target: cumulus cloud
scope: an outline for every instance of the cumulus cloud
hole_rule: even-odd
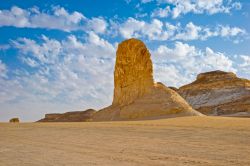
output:
[[[158,17],[162,18],[167,17],[170,15],[171,10],[169,6],[164,7],[166,8],[158,8],[153,11],[151,15],[153,17]]]
[[[123,38],[129,38],[133,37],[137,38],[144,37],[150,40],[167,40],[169,39],[169,35],[170,33],[166,30],[164,30],[164,26],[163,22],[157,19],[154,19],[150,22],[141,21],[130,17],[125,22],[121,24],[119,28],[119,32]]]
[[[207,47],[205,50],[201,50],[193,46],[180,42],[176,42],[173,48],[170,48],[164,45],[159,46],[158,48],[152,51],[152,55],[154,64],[155,72],[155,76],[157,81],[161,81],[171,86],[179,86],[190,82],[195,79],[196,75],[203,72],[214,70],[219,70],[236,72],[237,71],[234,65],[234,61],[227,56],[223,53],[214,51],[210,48]]]
[[[241,3],[239,2],[234,2],[230,0],[180,0],[156,0],[158,4],[162,4],[167,6],[164,8],[157,7],[152,13],[153,18],[154,17],[166,17],[171,15],[174,19],[179,17],[188,13],[201,14],[208,13],[206,14],[212,15],[218,13],[230,13],[230,11],[234,9],[238,10],[241,9]],[[172,6],[170,10],[170,5]]]
[[[167,46],[163,45],[161,45],[158,47],[156,52],[154,52],[156,57],[160,61],[161,61],[161,57],[165,57],[166,55],[169,59],[173,60],[177,60],[185,58],[190,55],[192,55],[192,56],[197,54],[196,50],[194,46],[190,46],[181,42],[176,42],[175,45],[174,49],[168,48]]]
[[[20,38],[11,41],[11,46],[18,51],[18,57],[23,64],[16,70],[11,72],[12,78],[1,79],[1,84],[5,84],[0,87],[0,102],[3,106],[6,102],[25,103],[31,105],[34,103],[41,103],[44,105],[38,105],[42,108],[53,108],[56,110],[47,110],[47,112],[52,111],[58,112],[65,111],[65,109],[61,110],[58,107],[64,106],[68,109],[68,105],[70,105],[72,110],[86,109],[91,107],[98,109],[110,104],[112,100],[113,82],[113,70],[115,59],[115,46],[107,41],[101,38],[94,32],[90,32],[85,41],[79,39],[73,35],[69,35],[66,39],[60,40],[53,39],[43,35],[38,41],[26,38]],[[6,75],[6,66],[0,61],[0,67],[1,77]],[[31,107],[35,110],[41,108]],[[44,114],[44,110],[40,115]]]
[[[235,55],[235,61],[238,61],[238,65],[237,66],[241,77],[245,78],[249,78],[250,76],[250,55]]]
[[[4,103],[8,103],[9,101],[14,100],[20,95],[18,94],[22,94],[22,86],[17,79],[13,80],[10,80],[8,76],[9,71],[8,70],[7,66],[0,60],[0,101],[1,107],[0,112],[4,110],[3,109],[2,107]],[[4,115],[3,113],[2,115]]]
[[[0,101],[1,107],[0,111],[4,111],[2,107],[2,105],[9,102],[9,101],[13,101],[19,97],[20,97],[20,94],[24,94],[21,83],[17,80],[9,80],[0,76],[0,87],[1,85],[0,92]]]
[[[104,33],[106,29],[107,25],[106,21],[101,18],[95,18],[89,19],[85,17],[82,13],[76,11],[72,12],[67,11],[65,8],[59,6],[53,7],[51,11],[46,11],[48,12],[41,11],[36,7],[25,9],[15,6],[14,6],[9,10],[0,10],[0,26],[12,26],[21,28],[25,27],[32,28],[38,28],[55,29],[69,32],[79,30],[83,31],[87,30],[90,31],[94,31],[97,33]]]
[[[195,40],[200,38],[201,36],[200,31],[201,33],[202,28],[199,26],[194,25],[192,22],[189,22],[183,30],[181,30],[181,32],[176,34],[174,37],[174,39],[187,40]]]
[[[213,28],[204,26],[200,26],[196,25],[192,22],[187,23],[184,27],[179,22],[175,25],[171,24],[167,22],[165,23],[157,19],[153,19],[151,22],[147,22],[135,19],[130,17],[124,23],[120,24],[119,28],[118,28],[120,35],[124,38],[129,38],[133,37],[138,38],[145,38],[151,40],[163,41],[170,40],[181,40],[185,41],[192,40],[205,40],[212,37],[216,37],[231,38],[235,39],[239,36],[242,36],[246,34],[246,32],[244,29],[237,27],[231,27],[227,25],[225,26],[222,25],[218,25]]]
[[[139,21],[133,18],[128,18],[128,20],[124,23],[122,25],[119,30],[122,36],[125,38],[137,37],[139,34],[136,32],[139,31],[144,27],[145,23],[144,21]]]
[[[104,33],[106,31],[107,27],[107,21],[106,23],[105,19],[101,18],[94,18],[88,21],[88,25],[89,29],[90,29],[96,32],[97,33]]]
[[[250,67],[250,56],[248,55],[241,55],[239,56],[243,62],[240,66],[243,67]]]

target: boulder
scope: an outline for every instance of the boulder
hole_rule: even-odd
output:
[[[213,71],[199,74],[194,82],[183,86],[178,89],[178,93],[195,109],[199,111],[204,114],[211,115],[221,115],[232,114],[242,112],[250,113],[250,80],[239,78],[234,73],[230,72],[219,71]]]
[[[203,115],[198,112],[192,109],[192,107],[177,93],[173,90],[167,87],[161,83],[154,83],[153,74],[153,68],[150,54],[144,43],[142,41],[135,39],[130,39],[124,41],[118,45],[118,49],[116,53],[116,61],[114,75],[114,93],[112,105],[98,111],[93,117],[94,121],[128,120],[149,119],[164,118],[168,117],[185,116]]]
[[[11,123],[19,123],[19,118],[13,118],[8,121]]]

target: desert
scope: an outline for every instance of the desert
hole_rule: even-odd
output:
[[[181,165],[200,166],[212,166],[217,165],[238,166],[246,166],[250,165],[250,160],[249,156],[250,152],[250,122],[248,118],[210,117],[204,117],[197,116],[193,117],[182,117],[169,119],[140,121],[93,122],[82,122],[24,123],[16,124],[0,123],[0,165],[6,166],[17,165],[33,166],[34,165],[42,166],[47,165],[103,165],[119,165],[123,166],[140,165],[162,165],[177,166]]]

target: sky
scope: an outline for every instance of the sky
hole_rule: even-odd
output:
[[[194,81],[198,73],[216,70],[230,71],[250,80],[250,0],[244,0],[107,0],[91,0],[79,1],[75,0],[27,1],[9,0],[0,3],[0,121],[6,121],[14,117],[19,117],[21,121],[35,121],[43,118],[45,113],[59,113],[82,110],[90,108],[98,110],[111,104],[113,96],[113,75],[117,45],[125,39],[137,38],[143,41],[150,51],[154,67],[154,78],[156,82],[161,82],[168,86],[178,87]]]

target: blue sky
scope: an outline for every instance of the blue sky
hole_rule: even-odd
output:
[[[126,39],[134,37],[143,40],[150,51],[154,66],[154,75],[155,81],[159,81],[169,86],[174,86],[178,87],[194,80],[198,73],[214,70],[234,71],[238,76],[250,79],[250,35],[250,2],[246,0],[132,0],[108,0],[104,1],[98,0],[75,1],[57,0],[40,2],[34,1],[24,1],[10,0],[0,4],[0,121],[7,121],[13,117],[18,117],[23,121],[33,121],[42,118],[45,113],[73,111],[78,110],[84,110],[88,108],[100,109],[111,104],[113,93],[113,74],[115,59],[115,54],[118,43]]]

